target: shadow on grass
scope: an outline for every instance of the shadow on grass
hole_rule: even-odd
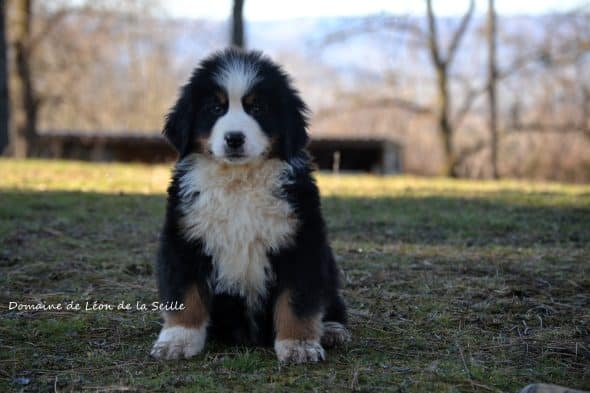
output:
[[[503,244],[518,246],[527,246],[538,243],[545,244],[557,244],[564,243],[575,247],[590,246],[590,206],[525,206],[521,202],[487,197],[473,198],[429,197],[359,198],[349,198],[331,197],[324,200],[324,206],[333,237],[341,237],[345,239],[361,239],[380,242],[397,241],[431,244],[464,244],[468,245]]]
[[[499,256],[512,263],[511,253],[519,257],[519,250],[531,250],[525,256],[548,259],[580,260],[579,251],[590,250],[590,206],[577,203],[542,204],[528,207],[522,200],[502,193],[468,198],[443,196],[375,198],[356,198],[328,197],[323,200],[324,214],[328,224],[329,235],[336,254],[351,260],[364,261],[354,255],[359,249],[373,250],[393,256],[391,268],[398,268],[394,262],[403,256],[451,260],[470,250],[470,259],[490,260]],[[41,192],[5,190],[0,196],[0,268],[19,266],[24,262],[39,269],[28,273],[47,275],[59,282],[79,272],[86,272],[89,280],[95,272],[97,281],[104,274],[110,274],[110,280],[124,283],[132,277],[152,275],[158,236],[165,208],[164,195],[114,194],[57,191]],[[550,202],[556,195],[545,194],[546,202]],[[363,267],[370,270],[371,263]]]
[[[342,197],[327,197],[323,199],[323,207],[332,238],[367,240],[378,242],[399,241],[412,243],[480,245],[494,243],[518,246],[527,246],[533,244],[562,244],[575,247],[590,246],[590,206],[581,204],[566,204],[530,206],[505,193],[467,198],[442,196],[374,198]],[[89,192],[38,192],[5,190],[0,193],[0,234],[5,242],[20,231],[40,231],[48,235],[61,233],[77,237],[88,235],[103,240],[133,240],[138,236],[144,245],[147,240],[153,240],[160,227],[164,211],[165,197],[161,195],[119,194],[104,194]],[[545,198],[550,202],[552,194],[544,193]]]

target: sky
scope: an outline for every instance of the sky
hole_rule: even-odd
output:
[[[423,15],[425,10],[424,0],[253,0],[245,0],[244,14],[246,19],[252,21],[261,21],[313,17],[338,16],[359,16],[384,12],[398,14],[408,14]],[[199,18],[223,20],[229,17],[232,0],[168,0],[163,2],[163,6],[170,16],[177,17]],[[496,6],[498,13],[506,15],[515,14],[537,14],[554,11],[562,11],[570,9],[582,3],[580,0],[496,0]],[[449,16],[458,15],[466,11],[468,0],[438,0],[433,2],[435,10],[439,16]],[[484,12],[487,5],[487,0],[476,0],[476,11]]]

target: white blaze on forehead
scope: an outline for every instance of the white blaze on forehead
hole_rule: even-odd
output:
[[[240,98],[248,92],[248,91],[259,79],[257,67],[253,64],[237,57],[230,57],[221,64],[219,72],[214,77],[216,82],[221,86],[225,88],[227,93],[230,98]]]
[[[228,98],[228,111],[215,122],[209,140],[210,149],[215,157],[225,157],[225,135],[229,132],[241,132],[245,137],[242,162],[257,159],[265,153],[269,147],[269,140],[262,130],[259,123],[251,116],[245,112],[242,103],[242,99],[259,79],[257,67],[253,64],[239,57],[230,57],[221,64],[220,69],[214,76],[215,81],[226,90]]]

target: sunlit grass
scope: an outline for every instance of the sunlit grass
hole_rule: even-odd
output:
[[[154,165],[107,163],[94,163],[71,161],[47,160],[29,160],[21,161],[0,159],[0,189],[11,189],[45,191],[74,191],[116,193],[124,192],[146,194],[156,194],[165,192],[170,174],[171,165]]]
[[[559,193],[573,196],[590,193],[590,185],[577,185],[543,182],[537,182],[510,180],[493,181],[489,180],[470,180],[452,179],[440,177],[386,176],[381,176],[357,174],[319,174],[318,181],[324,195],[376,197],[409,194],[421,196],[438,195],[458,195],[463,194],[472,195],[490,193],[496,193],[516,191],[520,193]]]
[[[45,191],[90,191],[112,193],[125,192],[147,194],[164,193],[169,180],[172,164],[149,165],[141,164],[97,163],[51,160],[16,160],[0,159],[0,188]],[[318,173],[317,178],[323,196],[362,197],[379,197],[405,195],[423,196],[440,195],[454,195],[475,196],[483,194],[517,192],[521,194],[549,193],[560,194],[565,197],[587,196],[590,192],[590,185],[579,185],[509,180],[493,181],[458,180],[438,177],[425,178],[404,175],[400,176],[381,176],[361,174],[342,174]]]

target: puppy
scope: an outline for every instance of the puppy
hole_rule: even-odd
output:
[[[202,61],[180,92],[178,100],[166,118],[163,134],[179,153],[168,191],[167,210],[159,248],[157,273],[161,301],[165,303],[183,303],[183,310],[164,312],[164,326],[151,352],[154,357],[167,359],[188,358],[201,352],[208,337],[233,344],[273,345],[279,361],[293,363],[316,362],[325,359],[324,348],[348,341],[345,306],[339,294],[338,270],[328,243],[321,211],[319,192],[312,175],[310,160],[304,149],[308,143],[307,124],[307,108],[284,70],[260,53],[230,49],[216,53]]]

